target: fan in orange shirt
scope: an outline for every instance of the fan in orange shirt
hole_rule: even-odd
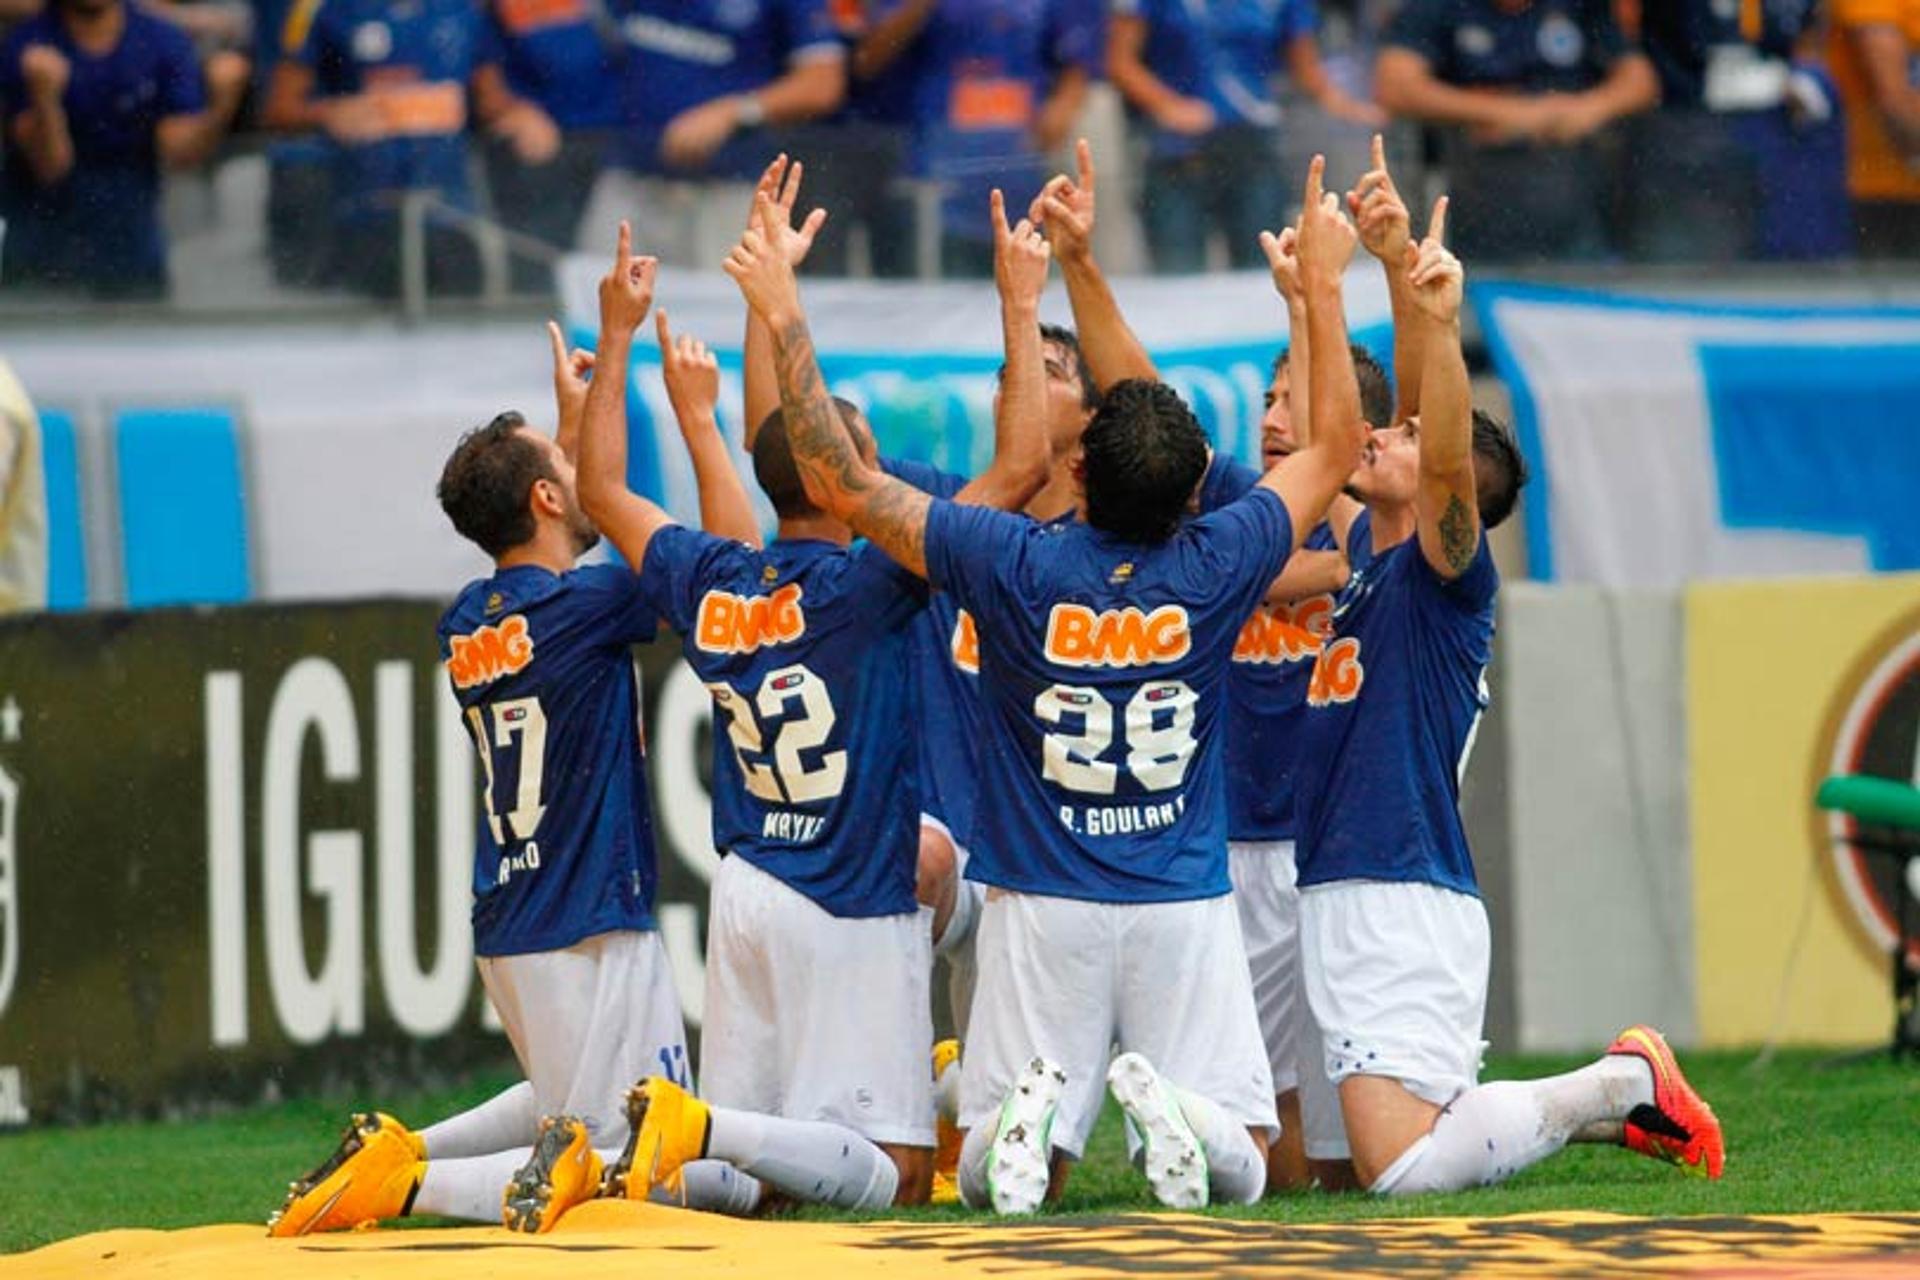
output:
[[[1849,183],[1862,252],[1868,256],[1920,256],[1920,0],[1834,0],[1833,70],[1849,117]]]

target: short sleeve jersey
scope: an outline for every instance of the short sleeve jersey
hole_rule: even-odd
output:
[[[672,526],[654,535],[641,577],[671,626],[683,636],[683,655],[712,695],[715,706],[713,812],[715,846],[772,874],[837,917],[871,917],[914,912],[919,809],[913,734],[902,730],[916,719],[909,665],[908,628],[927,602],[927,586],[870,543],[847,548],[820,541],[781,539],[760,550],[689,529]]]
[[[1046,526],[1016,515],[936,501],[929,512],[926,545],[930,579],[976,618],[983,699],[981,794],[994,800],[978,810],[968,877],[1017,891],[1106,902],[1180,901],[1228,893],[1222,741],[1228,664],[1240,627],[1291,551],[1291,527],[1285,507],[1271,491],[1259,488],[1242,500],[1184,524],[1167,542],[1151,546],[1127,542],[1085,524]]]
[[[519,565],[468,585],[437,625],[441,657],[482,764],[485,818],[478,833],[474,875],[473,930],[477,955],[494,956],[562,949],[600,932],[651,928],[656,868],[636,672],[630,645],[653,638],[656,612],[635,575],[620,566],[592,566],[561,573]]]
[[[1115,15],[1144,19],[1148,30],[1143,59],[1151,73],[1181,95],[1206,101],[1220,124],[1275,128],[1282,115],[1272,88],[1273,77],[1281,70],[1283,50],[1300,36],[1314,34],[1319,20],[1313,0],[1114,0]],[[1153,150],[1160,155],[1182,155],[1197,146],[1194,139],[1156,128],[1152,132]]]
[[[1353,879],[1425,883],[1472,895],[1479,892],[1459,810],[1459,789],[1477,727],[1490,698],[1484,676],[1491,654],[1498,577],[1485,536],[1467,572],[1449,582],[1431,569],[1413,537],[1379,553],[1370,551],[1369,526],[1355,529],[1361,548],[1311,676],[1296,786],[1298,809],[1297,857],[1301,887]]]
[[[491,0],[490,13],[501,53],[500,61],[510,86],[519,95],[539,105],[563,130],[607,127],[615,122],[616,52],[603,37],[596,19],[597,6],[586,0]]]
[[[1613,16],[1610,0],[1530,0],[1519,8],[1488,0],[1422,0],[1402,5],[1387,29],[1384,44],[1420,53],[1438,79],[1455,86],[1531,92],[1580,92],[1596,86],[1629,48]]]
[[[469,82],[476,70],[494,60],[498,50],[495,38],[473,0],[419,0],[399,6],[389,0],[300,0],[289,13],[283,39],[286,57],[314,70],[318,91],[326,97],[365,94],[379,107],[383,126],[377,138],[341,148],[339,199],[347,216],[369,216],[386,208],[383,193],[408,189],[431,189],[460,204],[472,199],[466,173]]]
[[[609,10],[628,46],[620,75],[619,111],[622,128],[617,155],[621,164],[638,173],[665,172],[659,146],[666,126],[683,111],[718,98],[754,91],[783,76],[792,64],[818,58],[844,59],[845,47],[826,0],[609,0]],[[767,160],[767,141],[750,130],[739,132],[716,153],[705,172],[713,177],[756,177]]]
[[[77,48],[56,13],[45,13],[16,27],[0,47],[0,116],[4,117],[6,179],[0,186],[0,212],[7,220],[5,248],[10,263],[29,262],[36,275],[88,279],[129,273],[157,280],[163,276],[166,256],[158,219],[159,169],[156,135],[160,121],[205,109],[201,72],[189,38],[173,25],[129,6],[123,35],[112,51],[97,57]],[[59,185],[49,188],[38,185],[14,140],[12,124],[29,106],[21,65],[24,50],[37,44],[52,47],[66,58],[72,71],[62,99],[75,152],[74,168]]]

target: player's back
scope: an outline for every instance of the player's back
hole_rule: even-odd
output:
[[[499,955],[559,949],[609,929],[651,928],[655,864],[632,644],[652,637],[656,612],[631,572],[615,566],[583,567],[560,575],[538,566],[516,566],[469,584],[438,623],[443,663],[482,761],[486,820],[478,834],[474,879],[474,934],[478,954]]]
[[[916,705],[909,667],[908,626],[927,602],[926,586],[867,543],[848,548],[822,541],[783,538],[760,550],[689,530],[663,530],[649,551],[645,577],[658,583],[669,621],[683,636],[683,654],[715,699],[714,836],[716,847],[771,873],[837,916],[860,917],[913,912],[919,804],[914,757]]]
[[[976,618],[985,709],[981,792],[971,877],[1025,892],[1108,901],[1171,901],[1219,895],[1228,891],[1220,742],[1228,661],[1242,625],[1291,549],[1290,525],[1284,506],[1271,491],[1262,490],[1183,526],[1163,544],[1132,543],[1085,524],[1041,526],[1020,518],[936,502],[928,527],[929,573]]]

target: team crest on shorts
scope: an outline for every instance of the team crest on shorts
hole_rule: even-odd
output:
[[[1863,774],[1913,783],[1920,772],[1920,611],[1907,615],[1867,651],[1867,657],[1846,683],[1828,718],[1830,727],[1814,761],[1815,782],[1830,774]],[[1863,853],[1847,842],[1855,829],[1855,820],[1843,813],[1815,812],[1816,841],[1827,850],[1836,880],[1850,908],[1856,933],[1880,953],[1890,953],[1896,944],[1898,914],[1903,896],[1920,901],[1920,874],[1908,874],[1906,860]],[[1920,943],[1910,947],[1909,963],[1920,964]]]

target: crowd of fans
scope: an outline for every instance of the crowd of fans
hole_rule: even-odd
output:
[[[1475,260],[1721,260],[1920,256],[1920,0],[1319,0],[1198,0],[254,0],[250,57],[234,47],[238,26],[182,0],[0,0],[0,105],[5,121],[0,286],[68,286],[107,296],[163,296],[168,284],[159,202],[162,170],[207,165],[234,129],[266,140],[270,252],[281,280],[395,290],[400,192],[431,191],[425,255],[435,289],[472,288],[479,270],[464,211],[559,248],[634,216],[640,240],[669,260],[716,261],[758,168],[776,148],[809,157],[809,190],[841,213],[817,253],[821,270],[846,270],[855,225],[874,275],[911,275],[921,222],[937,215],[939,265],[949,276],[990,273],[987,188],[1035,189],[1076,126],[1091,83],[1105,78],[1124,100],[1134,141],[1139,221],[1156,271],[1197,271],[1215,234],[1234,265],[1258,263],[1255,233],[1285,217],[1282,100],[1367,129],[1398,119],[1453,182],[1459,251]],[[1343,87],[1321,55],[1321,19],[1336,19],[1364,73]]]

